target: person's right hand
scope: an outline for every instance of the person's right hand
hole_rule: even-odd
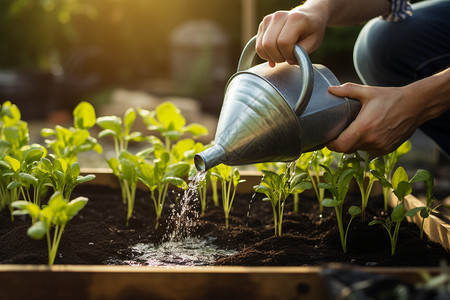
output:
[[[280,63],[285,61],[291,64],[297,64],[294,54],[294,49],[296,42],[308,53],[310,53],[318,48],[323,39],[327,23],[325,15],[320,13],[317,9],[309,9],[306,4],[289,11],[278,11],[272,14],[266,16],[260,24],[258,29],[256,45],[255,49],[258,55],[263,59],[268,61],[270,66],[274,67],[276,63]]]

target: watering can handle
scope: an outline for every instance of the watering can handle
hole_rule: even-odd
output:
[[[301,115],[305,109],[309,102],[310,96],[311,96],[314,84],[313,71],[312,65],[309,57],[302,47],[296,44],[294,50],[294,55],[297,60],[300,68],[303,75],[302,90],[296,105],[295,110],[296,115]],[[257,60],[255,48],[256,44],[256,35],[249,40],[249,41],[244,48],[240,58],[237,72],[241,71],[246,70],[250,68],[255,65]]]

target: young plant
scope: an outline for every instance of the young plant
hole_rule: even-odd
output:
[[[41,130],[41,135],[44,137],[56,136],[54,140],[47,139],[46,142],[47,146],[53,150],[53,158],[61,158],[65,159],[68,165],[72,165],[74,162],[78,161],[77,157],[79,153],[93,150],[99,153],[102,153],[102,147],[98,144],[96,139],[90,136],[89,129],[93,127],[96,123],[95,111],[92,105],[87,102],[82,102],[77,105],[73,112],[74,120],[74,127],[66,128],[59,125],[55,125],[55,129],[45,128]]]
[[[138,111],[149,130],[156,130],[160,133],[164,140],[163,144],[165,145],[165,151],[169,153],[171,152],[173,142],[179,140],[184,134],[189,133],[195,138],[207,134],[207,129],[202,125],[195,123],[186,126],[186,121],[180,110],[175,105],[170,102],[164,102],[157,107],[155,111],[151,111],[140,109]],[[153,136],[151,140],[155,140]]]
[[[168,152],[163,152],[158,155],[153,164],[142,163],[137,166],[138,179],[148,187],[151,193],[151,197],[154,203],[155,207],[156,218],[155,229],[157,229],[159,225],[159,220],[161,216],[168,190],[169,184],[173,184],[177,187],[182,188],[186,188],[186,183],[183,178],[187,176],[190,167],[189,163],[181,162],[170,164],[170,156]]]
[[[136,117],[136,112],[133,108],[129,108],[124,114],[123,119],[119,117],[115,116],[108,116],[98,117],[95,123],[103,129],[99,134],[98,137],[101,138],[109,136],[113,137],[115,154],[118,158],[121,152],[128,149],[128,145],[130,141],[139,142],[146,140],[141,132],[131,132],[131,129],[135,121]]]
[[[353,157],[346,159],[346,163],[350,165],[350,166],[354,171],[353,177],[354,177],[361,194],[361,204],[362,216],[363,222],[365,219],[365,213],[367,208],[368,202],[372,189],[374,182],[378,180],[369,170],[382,170],[382,165],[381,161],[377,157],[369,162],[369,156],[368,152],[363,159],[358,152],[355,152]],[[368,181],[365,180],[368,179]]]
[[[384,179],[390,182],[392,178],[392,174],[395,167],[397,163],[399,158],[407,153],[411,150],[411,144],[409,141],[405,141],[405,142],[392,152],[382,157],[383,164],[380,165],[380,169],[376,170],[382,174]],[[384,204],[384,210],[388,212],[388,205],[390,197],[392,191],[391,188],[383,186]]]
[[[433,175],[427,170],[419,169],[410,181],[410,183],[420,182],[424,182],[426,189],[426,206],[420,210],[420,216],[422,220],[420,227],[420,237],[423,238],[424,228],[424,223],[427,218],[440,207],[442,206],[446,208],[450,208],[450,206],[443,204],[435,205],[435,198],[433,193],[434,183]]]
[[[37,166],[34,173],[39,182],[43,182],[48,186],[52,187],[54,192],[61,192],[65,199],[70,199],[73,191],[76,186],[82,183],[95,179],[95,175],[89,174],[84,176],[80,175],[80,167],[78,162],[74,162],[72,165],[68,165],[65,159],[61,158],[56,158],[52,164],[50,159],[43,157]]]
[[[401,223],[406,217],[411,217],[423,209],[425,207],[417,207],[410,210],[406,210],[404,204],[404,198],[412,192],[411,183],[408,179],[408,176],[405,170],[400,166],[394,173],[392,177],[392,182],[387,181],[382,175],[377,172],[372,172],[375,176],[379,176],[378,178],[383,187],[387,187],[391,189],[397,197],[399,202],[390,215],[384,220],[374,220],[369,223],[369,225],[381,224],[385,228],[389,236],[391,244],[391,255],[395,255],[399,231]],[[423,179],[419,176],[415,176],[414,183]],[[391,227],[395,225],[393,232]]]
[[[245,182],[245,180],[241,180],[239,170],[225,165],[221,164],[216,166],[212,172],[212,176],[216,177],[221,181],[222,193],[222,203],[225,216],[225,228],[229,228],[229,216],[237,189],[237,184]]]
[[[321,188],[319,184],[320,182],[321,170],[324,166],[329,168],[334,159],[334,153],[325,147],[321,149],[313,152],[303,153],[300,158],[300,161],[308,162],[308,167],[305,169],[308,173],[316,195],[319,205],[320,212],[324,211],[322,202],[324,198],[325,189]],[[303,165],[305,163],[300,163],[299,166]]]
[[[355,216],[361,213],[361,208],[356,206],[352,206],[347,210],[351,217],[344,231],[343,214],[343,208],[345,199],[349,188],[350,182],[355,172],[352,168],[347,168],[345,164],[340,163],[335,171],[325,166],[321,166],[325,169],[323,176],[325,182],[319,183],[319,187],[330,191],[333,197],[332,199],[326,197],[322,202],[323,206],[328,207],[334,207],[340,236],[341,244],[345,254],[347,251],[347,241],[348,233],[351,223]]]
[[[18,215],[28,214],[32,217],[33,222],[27,233],[31,238],[39,240],[46,236],[48,249],[48,265],[53,265],[64,230],[68,222],[85,206],[88,201],[88,199],[84,197],[79,197],[69,202],[66,198],[65,200],[60,192],[55,192],[51,197],[47,205],[41,209],[38,205],[25,201],[15,201],[12,206],[16,209],[13,214]]]
[[[127,210],[126,225],[128,226],[130,218],[131,218],[134,208],[135,199],[138,179],[137,169],[139,165],[143,162],[143,159],[138,156],[134,155],[127,151],[122,151],[119,156],[119,158],[113,157],[107,161],[114,175],[118,178],[121,185],[122,195],[124,201],[127,206]]]
[[[291,176],[291,169],[289,168],[280,174],[267,170],[262,170],[263,176],[261,183],[253,188],[256,192],[265,194],[267,196],[262,201],[269,201],[272,206],[274,218],[274,224],[275,236],[281,236],[282,232],[282,223],[285,204],[287,197],[295,193],[299,193],[307,189],[312,188],[311,182],[307,181],[308,177],[308,173],[293,174]]]

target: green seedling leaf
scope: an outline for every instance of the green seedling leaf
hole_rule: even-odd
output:
[[[339,201],[338,201],[334,199],[326,198],[322,200],[322,205],[326,207],[335,207],[339,205]]]
[[[45,223],[41,221],[37,221],[39,222],[35,222],[32,226],[28,228],[27,233],[30,237],[36,240],[41,240],[46,235],[47,231],[47,227]]]
[[[348,209],[348,213],[353,217],[362,213],[362,209],[360,207],[356,206],[352,206]]]
[[[17,173],[20,169],[21,164],[20,163],[17,159],[14,158],[9,156],[5,156],[4,159],[9,165],[12,170]]]
[[[400,222],[405,218],[406,214],[405,210],[404,205],[405,204],[401,203],[394,208],[391,214],[391,218],[393,222]]]
[[[96,121],[95,109],[94,108],[90,103],[83,101],[78,104],[73,111],[74,123],[75,128],[80,129],[89,129],[93,127],[95,125]]]
[[[419,212],[423,210],[423,209],[427,207],[416,207],[412,209],[411,209],[406,212],[406,216],[409,217],[411,217],[415,215]]]
[[[400,182],[407,182],[409,181],[408,176],[406,172],[403,167],[398,167],[394,173],[392,179],[392,186],[394,190],[396,190]]]
[[[394,190],[394,194],[401,200],[403,200],[407,195],[411,194],[412,190],[410,183],[407,181],[402,181],[397,184],[397,188],[395,189]]]
[[[73,216],[74,216],[81,210],[84,208],[88,201],[88,198],[84,197],[78,197],[69,202],[68,207],[68,213],[67,213],[70,220]]]
[[[19,181],[13,180],[15,181],[11,181],[7,186],[7,189],[11,190],[14,189],[18,188],[22,185],[21,184]]]
[[[111,135],[119,137],[121,135],[122,129],[122,121],[119,117],[115,116],[105,116],[101,117],[98,117],[96,122],[100,127],[104,129],[99,135],[100,136]]]

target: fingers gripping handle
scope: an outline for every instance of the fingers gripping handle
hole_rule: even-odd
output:
[[[303,81],[301,82],[302,86],[302,90],[296,105],[295,110],[296,115],[302,114],[309,102],[310,97],[312,93],[314,82],[313,68],[309,57],[302,47],[296,44],[294,48],[294,55],[298,63],[303,76],[302,75]],[[253,36],[244,48],[240,58],[237,72],[241,71],[246,70],[250,68],[256,64],[256,53],[255,49],[256,43],[256,36]]]

